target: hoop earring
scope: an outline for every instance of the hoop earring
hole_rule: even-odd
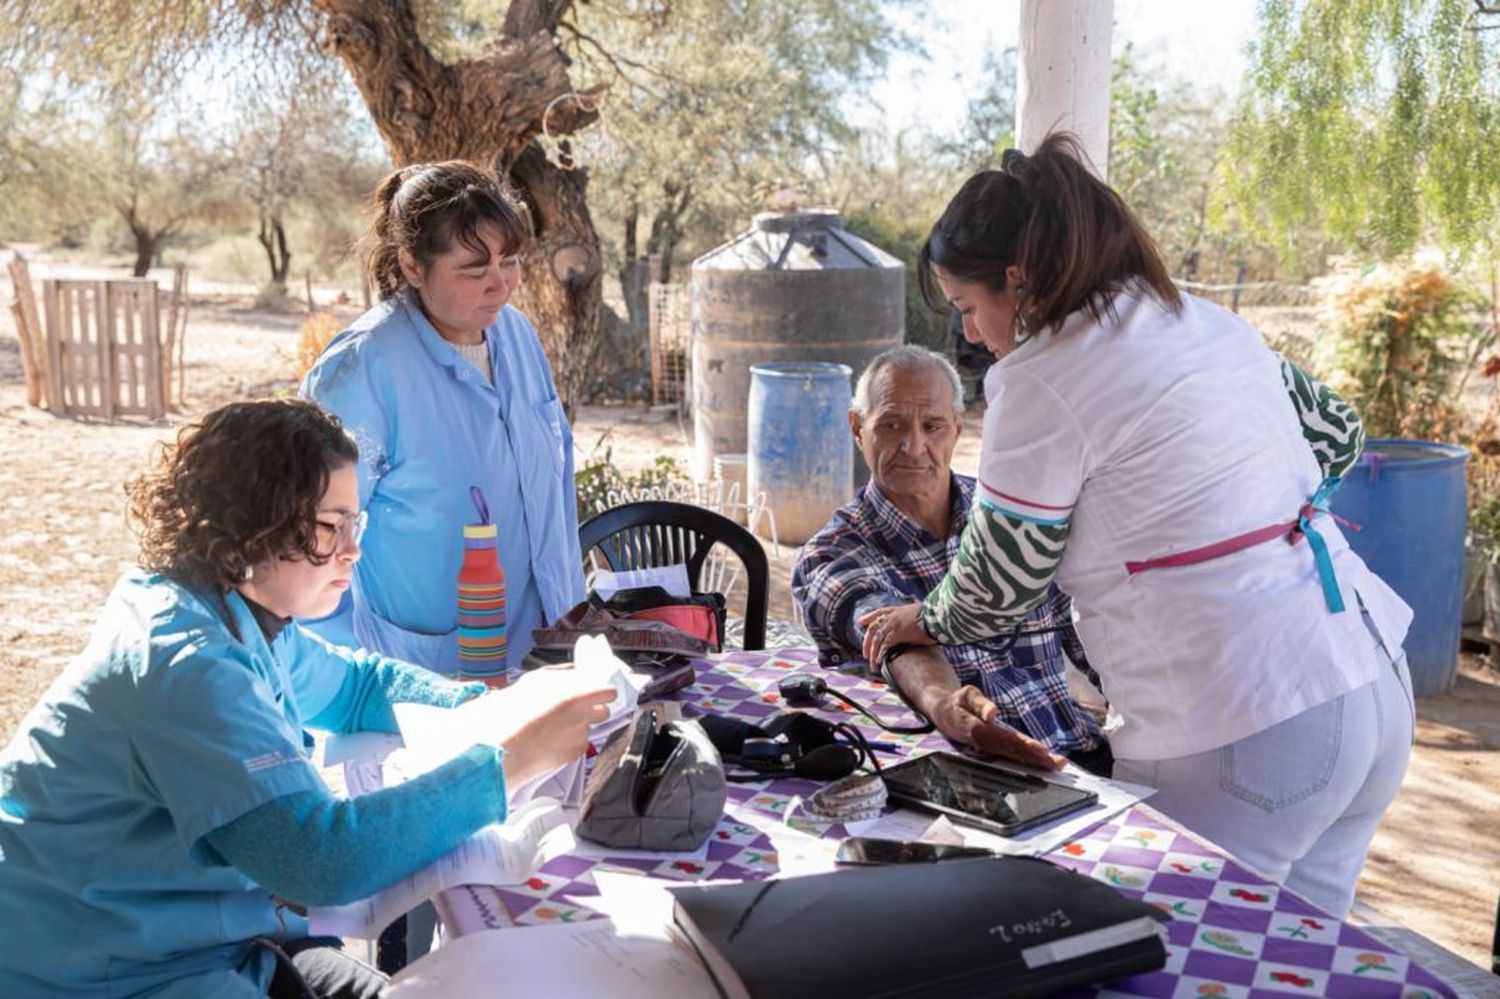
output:
[[[1015,346],[1019,346],[1030,340],[1032,333],[1024,316],[1023,307],[1027,289],[1025,283],[1018,283],[1015,288],[1016,294],[1016,308],[1013,318],[1014,340]]]

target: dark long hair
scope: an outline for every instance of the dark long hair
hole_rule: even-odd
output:
[[[528,210],[492,172],[461,160],[412,165],[392,172],[378,185],[371,201],[372,219],[362,243],[366,272],[382,300],[395,296],[407,283],[399,264],[399,254],[404,249],[424,271],[436,258],[459,244],[487,256],[489,252],[479,235],[480,226],[491,225],[497,229],[506,255],[521,252],[533,235]]]
[[[244,578],[246,568],[273,558],[291,556],[322,564],[329,556],[319,555],[315,514],[333,471],[358,459],[358,449],[337,418],[304,400],[287,399],[236,403],[221,407],[180,431],[175,444],[162,444],[151,470],[126,484],[129,518],[139,537],[141,566],[205,591],[232,588]]]
[[[1049,134],[1031,156],[1007,149],[1000,171],[984,171],[970,178],[950,201],[919,253],[918,278],[925,301],[937,311],[947,307],[932,269],[939,266],[958,279],[978,282],[995,292],[1006,288],[1006,268],[1015,265],[1024,276],[1025,288],[1018,313],[1029,330],[1058,329],[1069,315],[1084,309],[1099,323],[1111,312],[1113,297],[1127,281],[1138,280],[1169,311],[1180,311],[1181,299],[1154,241],[1118,194],[1090,171],[1078,139],[1068,132]]]

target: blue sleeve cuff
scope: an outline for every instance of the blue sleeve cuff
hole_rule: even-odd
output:
[[[501,751],[495,747],[476,745],[442,766],[412,781],[347,801],[335,798],[326,791],[305,791],[281,796],[208,833],[207,842],[222,858],[276,896],[303,905],[339,905],[367,897],[441,857],[482,827],[505,820],[506,794]]]

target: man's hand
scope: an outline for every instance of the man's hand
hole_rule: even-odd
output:
[[[930,717],[937,729],[949,739],[985,754],[995,756],[1023,766],[1049,770],[1060,770],[1066,762],[1064,758],[1051,752],[1039,741],[997,721],[998,707],[975,687],[963,686],[945,694],[931,704]]]

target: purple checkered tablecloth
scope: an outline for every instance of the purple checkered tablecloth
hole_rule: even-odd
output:
[[[1109,883],[1125,894],[1155,904],[1173,916],[1163,927],[1169,958],[1163,970],[1113,981],[1108,988],[1069,992],[1074,996],[1229,997],[1318,996],[1423,998],[1456,995],[1433,974],[1363,931],[1327,915],[1289,891],[1267,881],[1142,803],[1050,853],[1047,858]],[[911,724],[912,714],[878,682],[818,669],[812,649],[787,649],[764,652],[733,652],[702,662],[695,685],[674,695],[688,716],[709,712],[758,721],[782,709],[777,683],[791,673],[814,669],[831,685],[890,722]],[[601,862],[568,855],[554,859],[525,884],[507,887],[467,886],[444,893],[437,901],[448,932],[457,935],[489,929],[601,918],[587,903],[597,892],[591,873]],[[609,859],[607,865],[671,879],[761,879],[777,873],[777,857],[766,835],[742,819],[747,810],[781,816],[793,796],[808,797],[818,785],[795,778],[730,786],[725,815],[710,839],[705,860]],[[823,714],[856,724],[871,736],[916,748],[943,748],[949,745],[941,736],[893,736],[831,698]],[[825,835],[842,838],[845,829],[834,824]]]

